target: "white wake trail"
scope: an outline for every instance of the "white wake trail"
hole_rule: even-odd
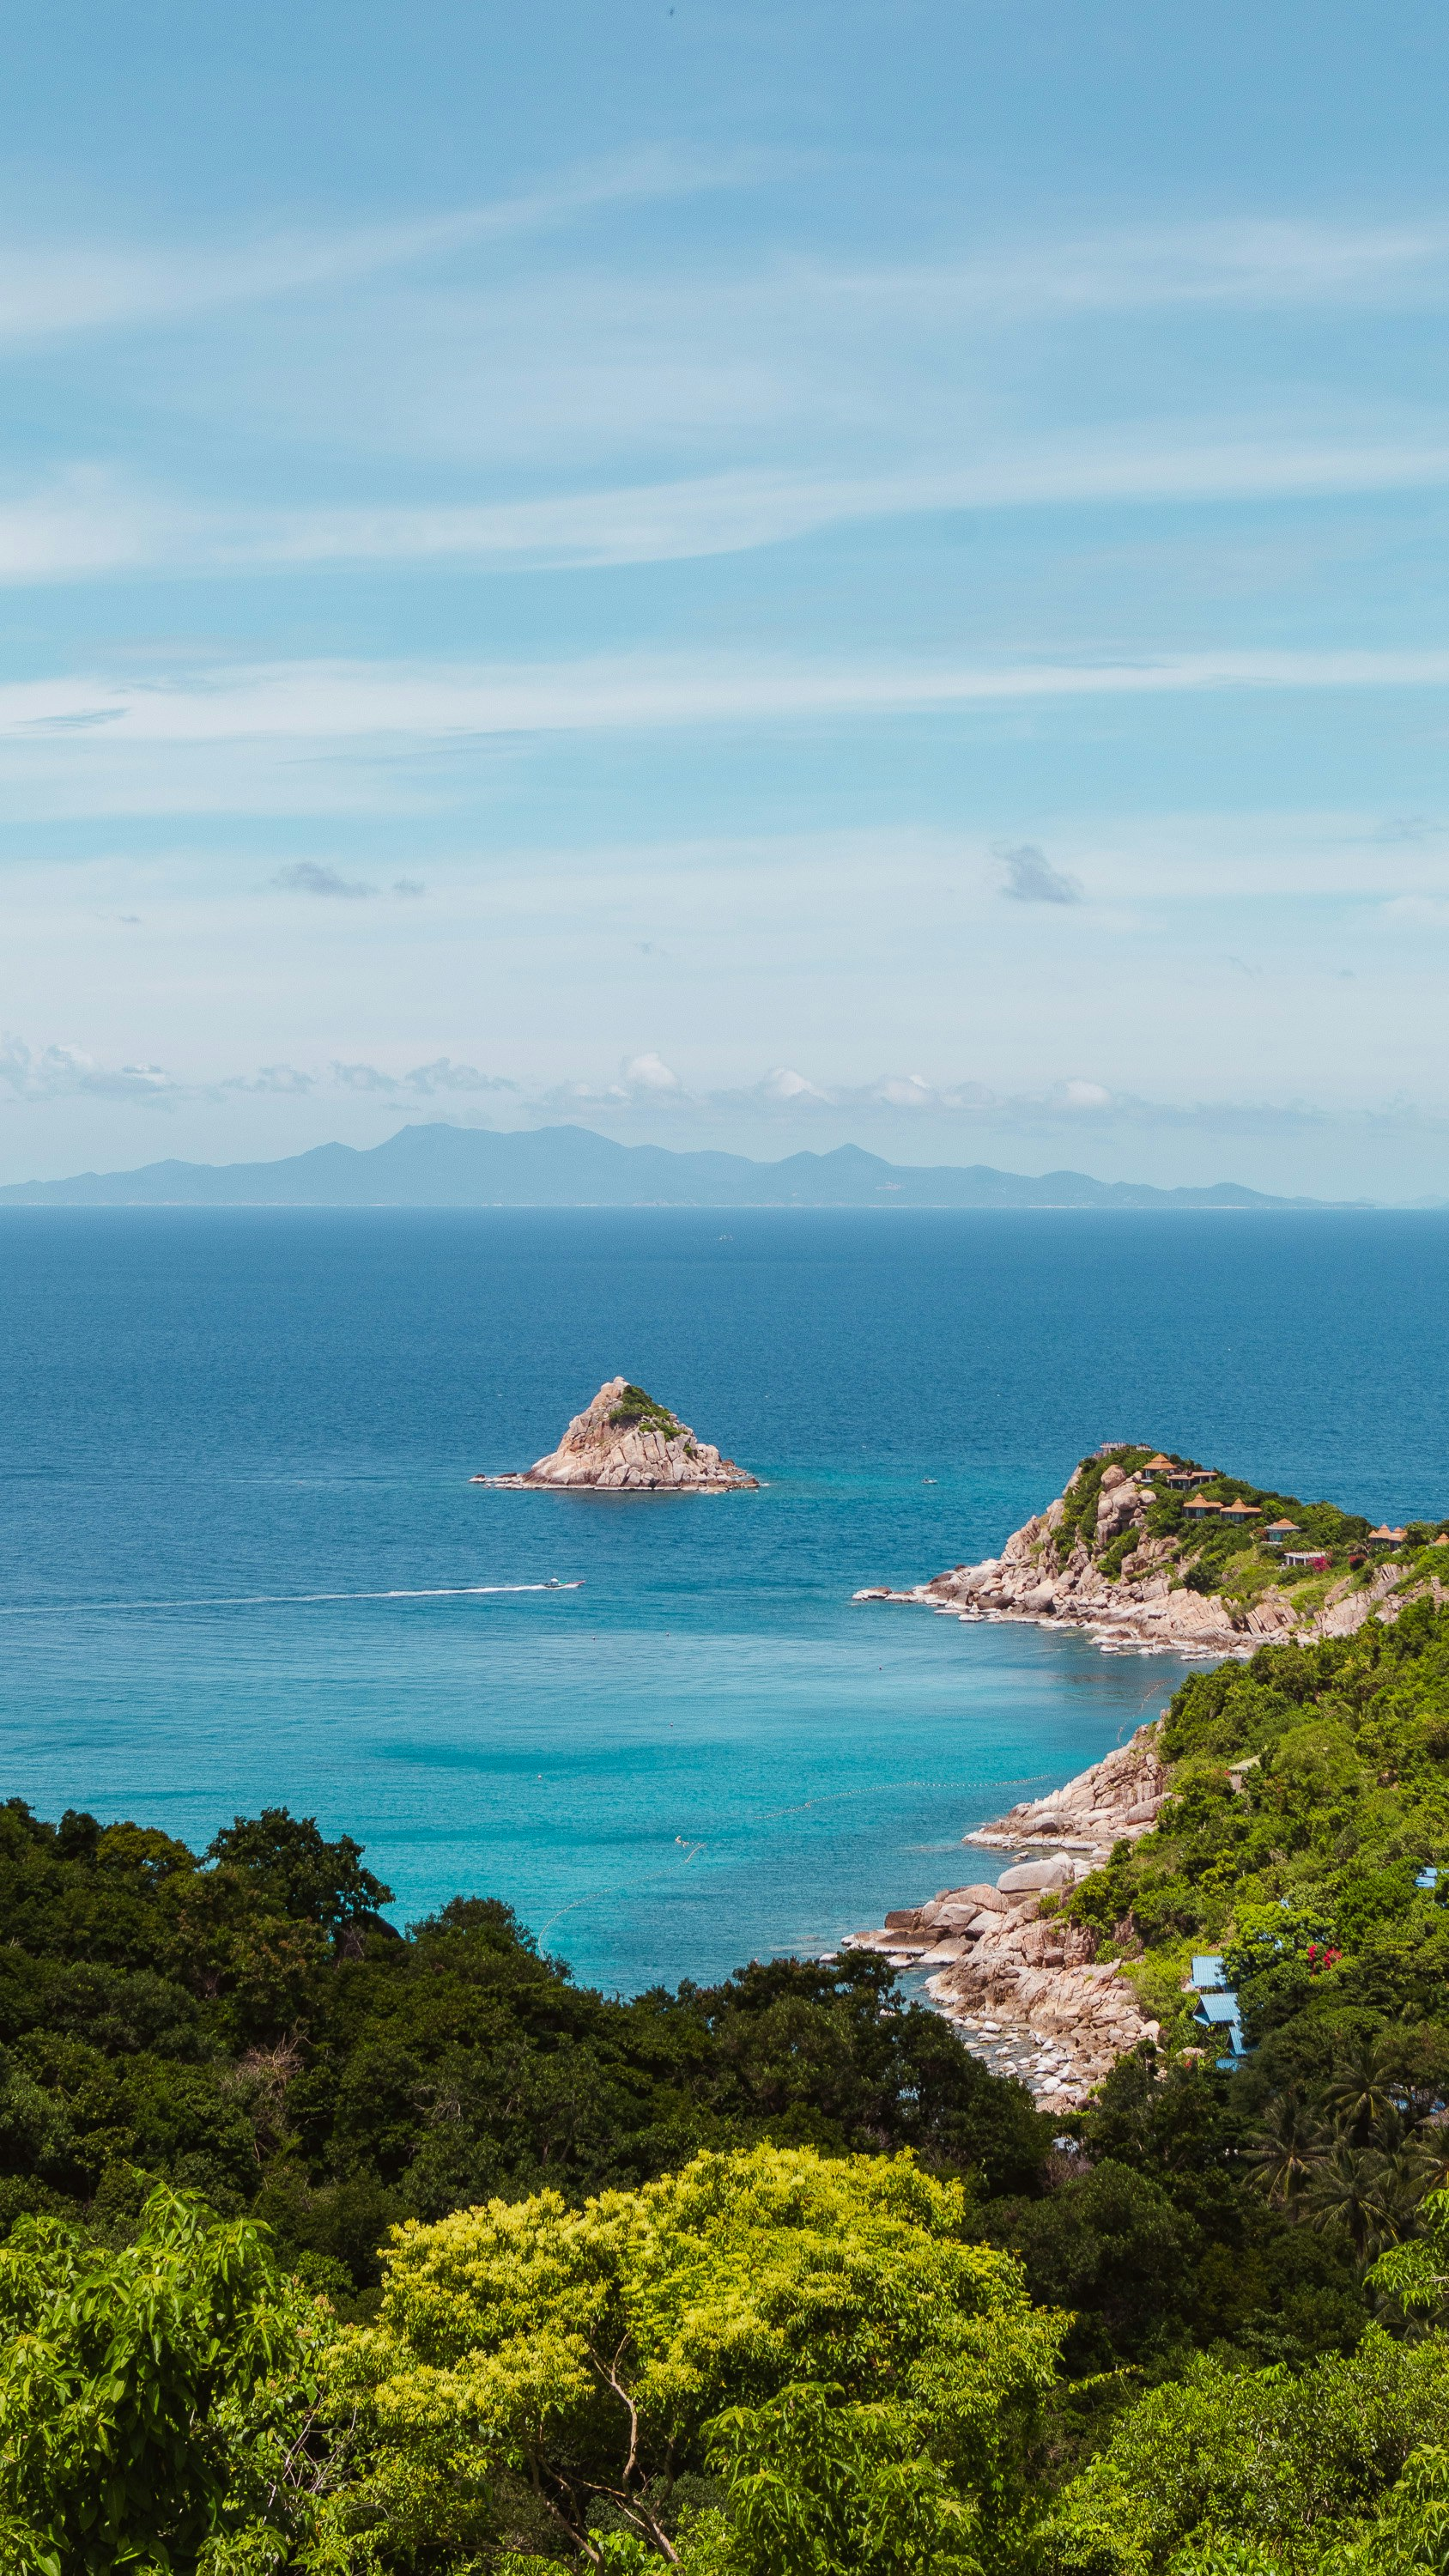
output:
[[[83,1613],[182,1610],[253,1606],[301,1606],[338,1603],[445,1599],[571,1591],[582,1588],[582,1579],[511,1584],[491,1584],[359,1592],[322,1592],[306,1595],[260,1595],[132,1601],[66,1602],[37,1605],[0,1605],[0,1616],[59,1616]]]

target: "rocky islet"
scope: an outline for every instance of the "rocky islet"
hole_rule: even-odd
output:
[[[476,1476],[472,1482],[505,1489],[544,1489],[607,1492],[717,1492],[758,1489],[758,1481],[642,1389],[620,1376],[605,1382],[587,1408],[572,1419],[556,1449],[522,1472]]]

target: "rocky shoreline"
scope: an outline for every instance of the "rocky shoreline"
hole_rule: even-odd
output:
[[[1160,2036],[1159,2024],[1144,2012],[1122,1962],[1097,1960],[1093,1931],[1064,1919],[1060,1908],[1073,1886],[1109,1857],[1114,1844],[1151,1832],[1169,1787],[1153,1722],[1049,1797],[1022,1804],[964,1836],[965,1844],[1020,1855],[998,1878],[940,1891],[925,1904],[888,1913],[883,1926],[854,1935],[849,1946],[884,1953],[896,1966],[933,1970],[926,1991],[974,2052],[1000,2073],[1018,2075],[1044,2109],[1078,2109],[1121,2056]]]
[[[1106,1651],[1164,1652],[1191,1657],[1249,1656],[1262,1644],[1292,1639],[1305,1644],[1351,1634],[1375,1613],[1392,1620],[1404,1602],[1390,1599],[1404,1579],[1399,1563],[1341,1574],[1305,1614],[1287,1588],[1271,1582],[1251,1599],[1236,1603],[1184,1581],[1184,1542],[1174,1535],[1151,1535],[1146,1524],[1160,1491],[1140,1470],[1135,1474],[1110,1460],[1100,1471],[1091,1523],[1085,1530],[1071,1519],[1070,1501],[1089,1462],[1083,1462],[1060,1497],[1010,1536],[999,1557],[960,1565],[906,1590],[871,1586],[855,1593],[854,1601],[917,1605],[967,1622],[1021,1620],[1047,1627],[1086,1629]],[[1437,1602],[1444,1587],[1430,1586]]]
[[[588,1407],[571,1421],[556,1449],[524,1471],[475,1476],[471,1482],[505,1490],[540,1489],[609,1492],[716,1492],[758,1489],[758,1480],[697,1435],[670,1410],[620,1376],[604,1384]]]
[[[1347,1637],[1373,1616],[1391,1623],[1411,1599],[1449,1600],[1423,1542],[1449,1547],[1449,1531],[1378,1528],[1329,1504],[1305,1505],[1141,1443],[1108,1443],[1081,1461],[1058,1498],[1009,1537],[999,1556],[955,1567],[911,1588],[867,1587],[854,1600],[915,1605],[963,1621],[1015,1621],[1086,1632],[1103,1651],[1247,1659],[1263,1644]],[[963,1839],[1013,1859],[997,1880],[949,1889],[855,1937],[857,1944],[929,1973],[926,1991],[978,2055],[1025,2080],[1044,2107],[1078,2108],[1120,2057],[1159,2034],[1121,1959],[1099,1959],[1097,1936],[1063,1912],[1072,1888],[1120,1844],[1152,1831],[1168,1788],[1154,1723],[1050,1797],[1018,1807]]]

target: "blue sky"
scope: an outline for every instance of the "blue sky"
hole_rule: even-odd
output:
[[[0,125],[0,549],[1,1177],[375,1141],[415,1116],[517,1126],[568,1115],[622,1137],[777,1153],[854,1138],[895,1156],[1397,1198],[1448,1194],[1449,732],[1446,19],[1438,6],[862,5],[318,6],[234,13],[54,0],[11,13]]]

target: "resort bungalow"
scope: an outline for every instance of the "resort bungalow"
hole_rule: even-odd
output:
[[[1241,1523],[1259,1518],[1260,1508],[1239,1497],[1223,1508],[1222,1518]]]
[[[1170,1481],[1176,1470],[1173,1462],[1160,1452],[1136,1472],[1143,1477],[1153,1477],[1160,1476]]]
[[[1182,1490],[1193,1488],[1211,1480],[1216,1471],[1202,1469],[1197,1467],[1174,1467],[1164,1475],[1163,1481],[1172,1487]]]
[[[1327,1570],[1330,1563],[1329,1553],[1321,1550],[1284,1550],[1284,1563],[1290,1566],[1308,1567],[1320,1571]]]
[[[1264,1533],[1267,1542],[1276,1546],[1284,1546],[1288,1539],[1300,1535],[1299,1526],[1286,1519],[1281,1519],[1269,1525]]]
[[[1371,1546],[1389,1547],[1401,1545],[1406,1541],[1407,1533],[1405,1527],[1391,1528],[1386,1525],[1382,1525],[1370,1532],[1366,1543]]]
[[[1223,1506],[1219,1501],[1194,1496],[1184,1504],[1185,1515],[1198,1519],[1222,1514]]]
[[[1215,2061],[1220,2069],[1231,2070],[1247,2052],[1243,2032],[1239,1999],[1235,1991],[1226,1990],[1219,1992],[1209,1992],[1202,1995],[1196,2017],[1201,2023],[1227,2031],[1230,2054]]]

